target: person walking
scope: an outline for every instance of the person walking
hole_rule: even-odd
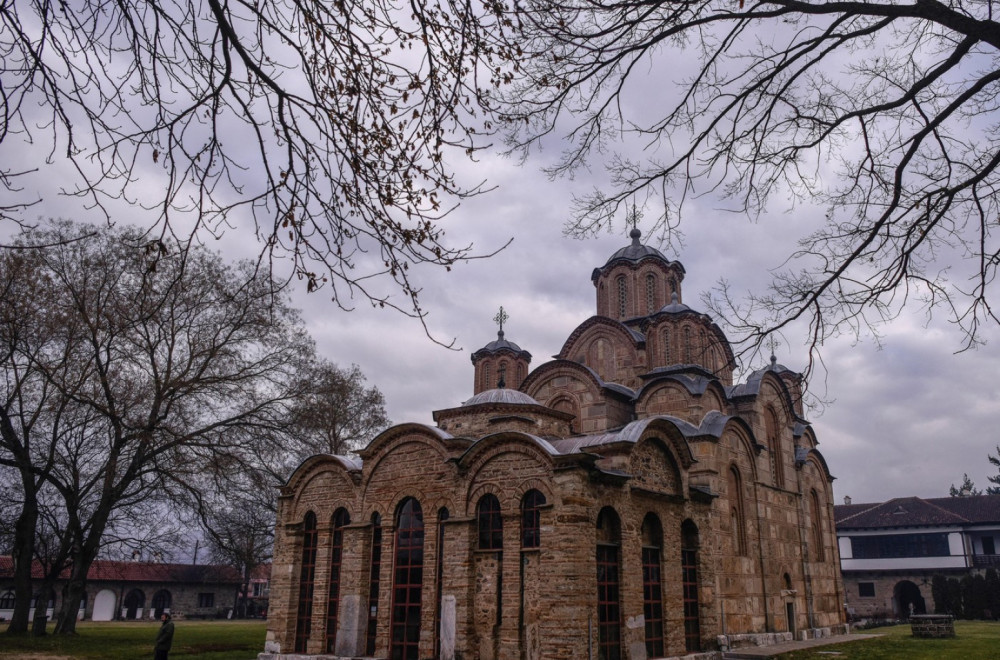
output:
[[[171,620],[170,614],[164,612],[161,617],[162,623],[157,635],[154,648],[154,660],[168,660],[168,654],[171,648],[174,631],[174,624]]]

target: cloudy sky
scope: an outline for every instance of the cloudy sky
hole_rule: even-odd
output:
[[[505,336],[533,354],[532,366],[539,366],[559,351],[569,332],[595,312],[595,293],[589,274],[629,241],[626,229],[583,241],[561,235],[573,194],[600,180],[600,172],[572,181],[549,181],[539,173],[540,160],[522,165],[499,158],[483,164],[499,190],[462,207],[449,222],[449,234],[457,242],[471,241],[484,252],[513,237],[513,244],[493,258],[464,264],[450,273],[418,270],[430,328],[439,340],[456,340],[457,351],[437,347],[424,336],[419,325],[390,312],[370,310],[364,302],[348,314],[321,303],[322,294],[296,294],[322,353],[339,364],[357,363],[386,396],[391,420],[431,423],[431,411],[457,405],[472,395],[471,353],[495,338],[497,329],[492,320],[501,304],[510,315]],[[943,321],[926,322],[918,309],[881,328],[880,348],[870,337],[857,342],[847,337],[827,344],[822,353],[827,373],[819,372],[811,387],[827,404],[809,414],[832,472],[838,504],[848,494],[855,503],[905,496],[946,497],[951,483],[959,484],[965,472],[982,489],[992,471],[986,457],[1000,440],[995,431],[1000,414],[995,376],[1000,370],[994,343],[959,355],[960,335]],[[738,290],[763,289],[770,269],[778,267],[811,210],[800,208],[792,214],[780,208],[758,222],[701,206],[686,219],[684,247],[669,255],[685,265],[684,301],[696,309],[705,309],[698,298],[721,278],[729,279]],[[788,334],[775,351],[779,361],[792,369],[803,370],[807,358],[802,336]],[[748,367],[763,366],[762,357]]]
[[[628,242],[627,227],[583,241],[562,236],[573,196],[607,183],[599,162],[573,179],[550,181],[540,169],[558,154],[558,143],[523,163],[485,154],[479,163],[463,163],[469,180],[487,179],[499,189],[465,204],[446,219],[447,233],[454,245],[472,244],[478,252],[490,252],[513,238],[512,244],[493,258],[463,263],[449,272],[427,268],[415,269],[430,332],[445,344],[455,339],[455,349],[444,348],[427,339],[419,323],[391,311],[372,309],[364,299],[349,313],[330,303],[322,290],[308,295],[300,286],[293,294],[324,357],[345,366],[355,362],[385,394],[391,420],[431,423],[431,411],[457,405],[472,395],[471,353],[495,338],[497,329],[492,320],[501,304],[509,315],[505,336],[530,352],[536,367],[558,352],[570,331],[596,311],[591,271]],[[826,405],[808,412],[835,480],[837,502],[850,495],[856,503],[906,496],[939,497],[966,472],[981,489],[988,485],[986,476],[998,473],[986,460],[1000,440],[995,430],[1000,419],[996,374],[1000,373],[1000,360],[995,347],[1000,334],[995,326],[985,330],[986,346],[960,354],[961,335],[941,319],[926,319],[914,308],[880,329],[880,342],[845,337],[827,343],[822,352],[825,370],[819,370],[810,388]],[[730,281],[736,293],[764,290],[769,277],[824,211],[801,204],[790,210],[780,200],[756,223],[716,207],[709,197],[691,202],[683,224],[684,244],[666,254],[685,265],[684,303],[703,311],[700,295],[722,279]],[[26,194],[44,199],[28,215],[99,219],[78,202],[55,194],[71,171],[55,154],[55,162],[27,184]],[[775,350],[778,361],[793,369],[804,369],[807,359],[803,336],[790,331]],[[232,232],[217,244],[229,256],[246,256],[256,249],[246,233]],[[122,208],[123,221],[141,222],[142,212]],[[743,366],[747,370],[764,366],[765,356]],[[659,95],[669,95],[669,85],[653,86]],[[150,186],[156,186],[155,173],[145,172]]]

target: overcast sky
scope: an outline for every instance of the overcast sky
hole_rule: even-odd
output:
[[[472,396],[471,353],[497,337],[493,318],[501,304],[509,315],[505,336],[533,355],[532,366],[537,367],[558,352],[572,329],[595,313],[595,293],[589,274],[629,241],[626,228],[583,241],[562,236],[573,196],[606,183],[600,164],[570,180],[549,181],[540,169],[559,149],[553,148],[522,163],[485,155],[478,164],[460,163],[469,180],[486,179],[500,189],[465,204],[446,219],[449,240],[455,245],[473,244],[479,252],[490,252],[513,238],[508,248],[492,258],[460,264],[451,271],[418,267],[413,275],[423,289],[421,299],[431,333],[446,344],[454,338],[457,351],[439,347],[425,336],[420,324],[393,311],[375,310],[363,299],[348,314],[329,302],[323,290],[307,295],[303,284],[293,293],[322,354],[340,365],[358,364],[371,382],[384,392],[392,421],[431,423],[431,411],[455,406]],[[980,489],[989,485],[985,476],[998,473],[986,459],[1000,441],[994,430],[1000,418],[996,374],[1000,373],[996,327],[987,328],[984,338],[994,340],[977,350],[960,353],[961,335],[941,319],[927,320],[914,308],[881,329],[881,348],[867,337],[856,343],[851,336],[827,343],[822,354],[825,363],[810,388],[828,404],[820,411],[807,411],[833,476],[837,503],[849,494],[856,503],[907,496],[940,497],[967,472]],[[801,204],[789,211],[779,199],[759,222],[718,209],[711,199],[696,199],[686,208],[684,245],[666,256],[682,261],[687,273],[683,286],[685,304],[704,312],[700,296],[722,278],[730,281],[736,293],[764,290],[771,269],[779,268],[795,243],[824,211]],[[26,192],[44,200],[27,215],[97,219],[76,200],[58,197],[61,170],[70,176],[68,165],[57,162],[26,184]],[[775,351],[778,361],[795,370],[804,369],[807,359],[803,336],[789,333]],[[211,243],[231,256],[245,256],[254,250],[249,231]],[[143,212],[122,209],[123,222],[142,222]],[[652,85],[659,95],[669,94],[668,87]],[[766,355],[745,368],[763,367]],[[155,173],[149,171],[147,185],[156,187]]]

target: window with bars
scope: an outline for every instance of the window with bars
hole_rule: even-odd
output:
[[[672,359],[671,350],[671,333],[669,328],[665,328],[662,333],[663,353],[663,364],[668,366],[672,364],[671,357]]]
[[[698,561],[697,552],[699,541],[697,528],[692,521],[688,520],[681,525],[681,539],[682,543],[681,556],[685,644],[687,652],[696,652],[700,650],[700,630],[698,584]]]
[[[541,507],[545,505],[545,496],[539,491],[533,489],[524,494],[521,506],[521,548],[540,548],[540,515]]]
[[[419,660],[420,614],[422,599],[424,527],[422,513],[419,503],[410,497],[400,507],[397,517],[395,541],[390,640],[390,660]]]
[[[664,612],[662,592],[661,550],[662,546],[662,527],[654,514],[648,514],[643,522],[641,531],[642,539],[641,557],[643,585],[643,605],[645,628],[645,643],[647,657],[662,657],[664,653]]]
[[[784,488],[784,470],[783,451],[778,423],[776,414],[772,408],[768,407],[765,413],[765,430],[770,452],[773,482],[776,487]]]
[[[330,575],[326,623],[326,651],[331,654],[335,651],[338,622],[341,569],[344,543],[343,536],[343,528],[351,522],[347,511],[341,508],[336,511],[333,518],[333,532],[331,543]]]
[[[647,314],[653,314],[656,310],[655,298],[656,278],[653,274],[647,274],[645,279],[646,283],[646,298]]]
[[[449,519],[450,515],[447,508],[442,507],[438,512],[436,562],[435,591],[436,602],[434,628],[434,657],[439,658],[441,654],[441,637],[440,633],[442,610],[444,560],[445,522]]]
[[[306,514],[303,525],[301,563],[297,604],[295,641],[294,648],[296,653],[305,653],[308,640],[311,634],[311,626],[317,542],[317,524],[315,514],[311,511]]]
[[[372,529],[369,586],[367,627],[366,632],[366,655],[372,656],[375,652],[375,648],[377,629],[382,549],[382,535],[381,518],[378,513],[372,515]]]
[[[503,545],[502,521],[499,501],[493,494],[486,494],[479,501],[477,505],[478,540],[478,548],[482,550],[501,550]]]
[[[597,582],[598,630],[598,660],[622,660],[621,643],[622,639],[621,625],[620,566],[619,548],[620,544],[620,524],[616,514],[612,509],[605,507],[598,516],[597,527],[598,528],[596,554]]]

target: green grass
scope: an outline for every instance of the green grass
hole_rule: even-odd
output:
[[[956,621],[956,637],[949,639],[924,639],[912,637],[909,625],[903,625],[859,631],[864,634],[881,634],[877,639],[863,640],[790,653],[778,656],[782,660],[1000,660],[1000,622]]]
[[[19,658],[50,656],[78,660],[149,660],[153,657],[153,645],[160,622],[79,622],[76,636],[59,636],[51,635],[41,638],[0,634],[0,660],[12,660]],[[222,660],[252,660],[263,650],[266,627],[264,621],[195,621],[175,620],[175,633],[170,654],[171,660],[187,659]]]

